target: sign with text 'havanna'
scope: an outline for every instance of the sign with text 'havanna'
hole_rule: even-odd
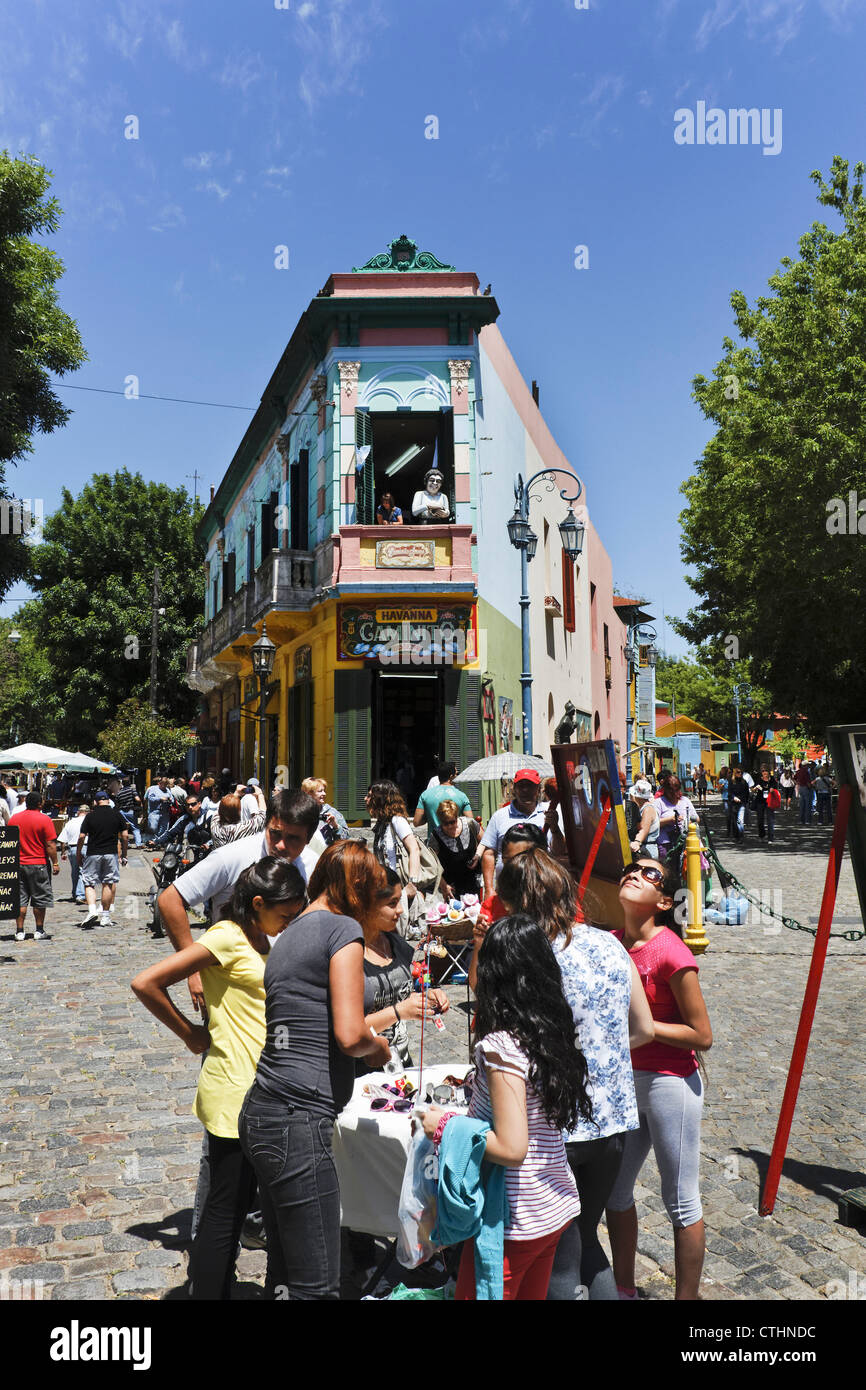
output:
[[[362,659],[375,661],[382,665],[428,666],[463,665],[477,660],[476,608],[474,604],[435,604],[424,605],[397,604],[372,608],[340,605],[337,632],[338,660]]]
[[[0,918],[17,918],[20,908],[19,877],[19,862],[20,858],[19,831],[15,826],[0,827]]]

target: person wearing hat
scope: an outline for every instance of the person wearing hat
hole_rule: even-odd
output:
[[[85,816],[80,826],[77,850],[89,913],[82,922],[82,927],[93,927],[98,919],[103,926],[115,925],[112,915],[119,874],[118,859],[123,867],[127,863],[129,824],[120,812],[111,804],[108,792],[101,788],[94,795],[94,809]],[[101,917],[96,901],[96,887],[101,889]],[[82,855],[85,838],[88,844],[87,856]]]
[[[638,779],[629,791],[629,795],[640,815],[640,822],[634,837],[629,843],[634,855],[643,855],[657,859],[659,858],[658,842],[659,838],[659,813],[654,801],[652,789],[647,779]]]
[[[413,517],[418,524],[441,524],[449,521],[450,509],[447,496],[442,492],[444,479],[442,473],[437,469],[430,469],[424,477],[424,490],[416,492],[413,499],[412,508]]]
[[[494,874],[501,866],[501,843],[508,830],[519,823],[544,826],[546,809],[539,807],[541,780],[538,770],[532,768],[521,768],[514,775],[512,801],[492,814],[480,843],[482,851],[481,863],[485,898],[489,897],[493,890]]]
[[[88,802],[79,802],[74,815],[69,818],[57,837],[57,843],[60,848],[62,861],[69,859],[72,882],[72,901],[82,905],[85,901],[84,885],[81,879],[81,867],[77,847],[82,823],[91,808]]]

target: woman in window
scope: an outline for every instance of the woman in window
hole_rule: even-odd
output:
[[[403,524],[403,517],[401,509],[396,505],[393,493],[387,492],[382,495],[376,511],[376,523],[380,525]]]

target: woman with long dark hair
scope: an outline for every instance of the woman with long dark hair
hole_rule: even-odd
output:
[[[409,919],[415,912],[411,905],[418,892],[417,883],[421,874],[421,861],[419,844],[408,817],[408,812],[402,792],[395,782],[386,779],[371,783],[365,798],[368,813],[374,823],[373,852],[380,863],[398,873],[404,890],[404,903],[400,926],[405,930]],[[403,869],[396,849],[399,840],[408,855],[408,863]]]
[[[712,1031],[698,979],[698,962],[681,938],[676,904],[680,883],[675,867],[642,857],[623,869],[619,894],[625,921],[625,930],[615,933],[628,952],[643,982],[654,1023],[654,1041],[631,1052],[640,1127],[627,1135],[620,1171],[607,1204],[607,1221],[619,1298],[636,1299],[635,1268],[638,1226],[634,1197],[635,1183],[652,1146],[661,1177],[662,1199],[674,1229],[676,1300],[697,1299],[705,1249],[705,1237],[699,1189],[700,1127],[704,1092],[696,1052],[712,1046]]]
[[[491,1124],[486,1140],[486,1160],[505,1166],[509,1215],[504,1234],[504,1300],[544,1300],[558,1241],[581,1207],[566,1155],[561,1131],[572,1129],[578,1114],[591,1119],[585,1059],[575,1044],[574,1024],[554,954],[543,930],[527,916],[519,914],[502,919],[489,928],[477,958],[476,1071],[468,1115]],[[459,1272],[455,1299],[472,1300],[475,1294],[474,1242],[465,1242]],[[424,1112],[424,1132],[433,1139],[448,1113],[433,1105]]]
[[[353,1092],[355,1058],[368,1058],[373,1068],[384,1066],[391,1053],[386,1039],[372,1033],[364,1018],[363,932],[358,919],[369,910],[385,883],[382,868],[365,845],[349,839],[329,847],[320,857],[309,880],[310,905],[281,938],[265,969],[267,1036],[252,1085],[241,1110],[238,1126],[242,1147],[256,1174],[267,1236],[268,1260],[267,1288],[272,1296],[294,1300],[335,1300],[339,1297],[340,1195],[332,1151],[334,1120]]]
[[[132,981],[132,990],[150,1012],[181,1038],[193,1054],[209,1052],[200,1072],[193,1111],[207,1129],[208,1195],[194,1239],[189,1268],[192,1297],[197,1300],[228,1300],[240,1230],[255,1193],[255,1176],[239,1145],[238,1116],[245,1095],[252,1082],[266,1034],[264,977],[270,944],[306,906],[306,888],[297,868],[283,859],[269,856],[246,869],[237,881],[229,913],[201,936],[197,942],[148,968]],[[200,972],[207,1013],[207,1026],[196,1025],[179,1012],[167,991],[169,986]]]
[[[626,1137],[639,1124],[629,1051],[653,1039],[653,1022],[641,982],[623,947],[606,931],[578,922],[574,880],[549,854],[539,848],[528,848],[501,868],[497,891],[509,911],[527,914],[543,928],[553,947],[578,1038],[587,1062],[592,1121],[580,1116],[566,1137],[566,1153],[580,1196],[580,1214],[559,1241],[547,1299],[572,1302],[586,1294],[593,1301],[618,1299],[615,1281],[596,1231],[619,1169]]]

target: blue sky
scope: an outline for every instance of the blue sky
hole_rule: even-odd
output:
[[[331,272],[360,264],[404,231],[438,256],[491,282],[502,311],[499,324],[526,378],[539,380],[542,411],[586,483],[591,514],[612,559],[617,587],[647,596],[654,612],[683,613],[692,601],[679,556],[680,487],[709,434],[690,396],[692,376],[710,372],[733,325],[728,295],[738,288],[752,301],[813,220],[836,220],[815,202],[809,171],[866,155],[862,69],[866,0],[591,0],[579,11],[572,0],[441,0],[435,5],[353,0],[189,0],[185,3],[34,0],[5,17],[6,39],[0,59],[0,147],[34,154],[50,168],[65,217],[52,243],[66,263],[60,302],[77,320],[90,358],[74,384],[118,390],[135,373],[141,392],[254,407],[301,312]],[[75,413],[66,429],[38,440],[30,461],[9,473],[14,489],[56,507],[63,484],[77,492],[92,473],[127,466],[159,481],[217,484],[250,418],[246,413],[60,389]],[[760,145],[676,145],[673,112],[698,104],[782,110],[782,150],[765,156]],[[290,269],[273,268],[277,244],[289,246]],[[575,246],[588,246],[589,268],[574,269]],[[424,138],[429,115],[439,119],[439,139]],[[138,140],[123,137],[129,115],[138,119]],[[660,622],[670,652],[685,649]]]

